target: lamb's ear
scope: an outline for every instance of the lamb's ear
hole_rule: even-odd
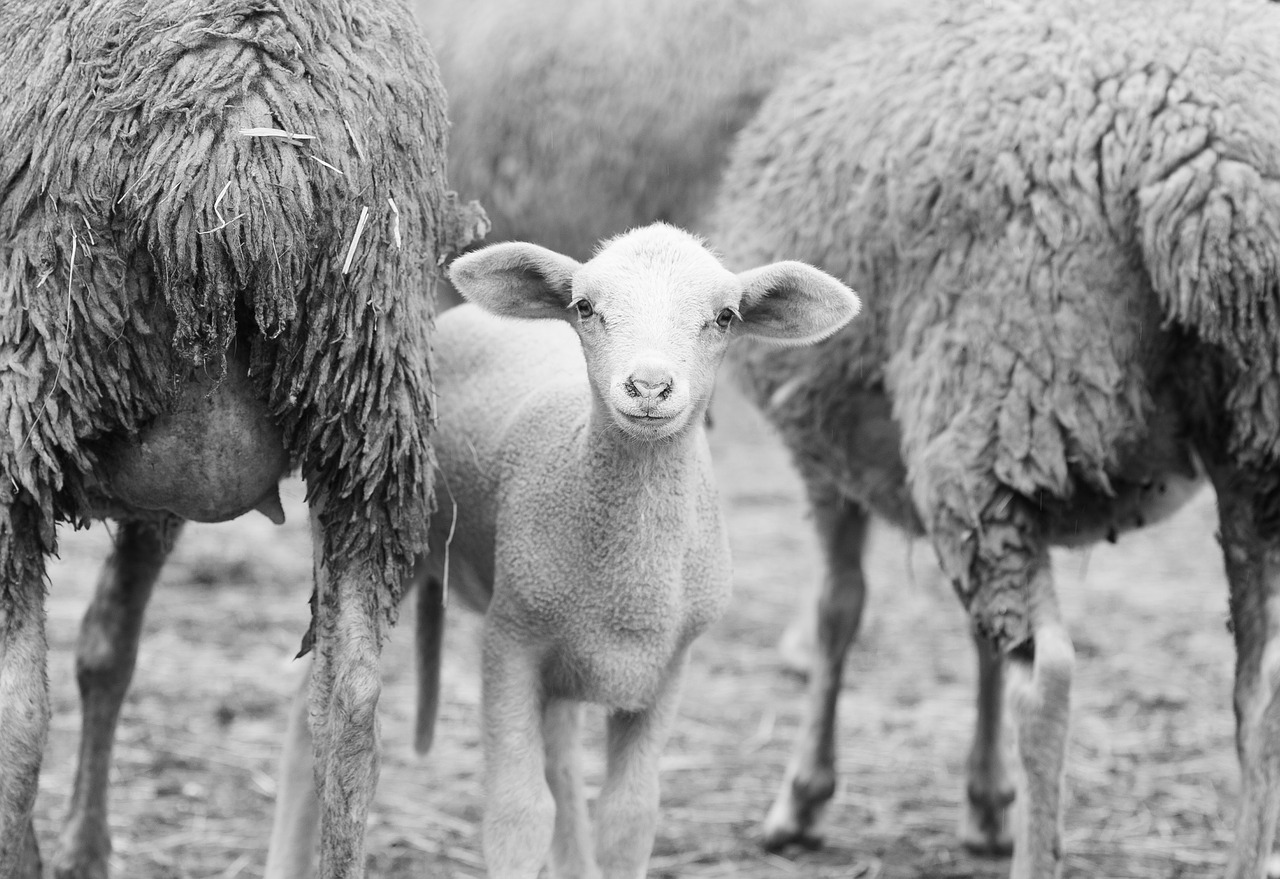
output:
[[[571,258],[533,244],[513,242],[490,245],[458,257],[449,267],[449,278],[464,298],[496,314],[524,318],[567,318],[566,310],[572,299],[572,277],[581,264]]]
[[[859,312],[861,304],[856,294],[842,282],[817,268],[795,261],[782,261],[739,273],[737,277],[743,286],[741,305],[741,332],[783,344],[807,344],[815,342],[837,331]]]

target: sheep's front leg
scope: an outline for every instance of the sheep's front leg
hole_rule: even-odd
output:
[[[1060,619],[1046,552],[1041,551],[1032,559],[1027,584],[1032,638],[1006,656],[1009,684],[1007,694],[1012,715],[1017,751],[1022,770],[1017,796],[1024,810],[1015,840],[1010,879],[1052,879],[1060,874],[1061,859],[1063,779],[1070,712],[1070,692],[1074,666],[1074,648]]]
[[[864,511],[832,494],[825,494],[811,488],[811,502],[826,558],[827,568],[817,606],[817,643],[808,680],[806,717],[781,788],[763,824],[763,843],[768,848],[778,848],[794,842],[813,844],[816,840],[812,830],[835,789],[835,746],[838,704],[846,655],[859,627],[865,598],[865,582],[860,562],[868,521]]]
[[[535,879],[550,850],[555,819],[555,804],[545,776],[545,745],[542,733],[542,720],[545,701],[540,652],[493,615],[492,609],[485,628],[482,681],[482,714],[485,763],[485,811],[483,823],[483,846],[490,879]]]
[[[102,569],[93,601],[84,616],[77,645],[76,672],[83,707],[79,758],[70,808],[59,842],[59,850],[54,862],[54,874],[60,879],[106,879],[111,846],[107,821],[107,791],[112,749],[120,709],[133,675],[145,608],[180,526],[148,522],[123,522],[116,536],[114,550]]]
[[[316,789],[314,747],[309,724],[310,661],[305,661],[301,683],[291,703],[286,734],[277,777],[277,794],[264,879],[308,879],[314,875],[314,856],[319,846],[320,810]]]
[[[960,837],[965,847],[978,854],[993,855],[1008,855],[1013,849],[1011,830],[1011,805],[1015,799],[1015,791],[1006,767],[1004,750],[1002,745],[1003,665],[999,654],[988,640],[974,633],[974,642],[978,659],[978,685],[975,733],[967,765],[966,801],[961,824]]]
[[[0,513],[0,661],[0,878],[5,879],[39,879],[40,861],[31,825],[42,755],[47,737],[50,714],[46,664],[47,649],[44,601],[44,559],[40,547],[35,513],[17,504]]]
[[[316,763],[316,780],[321,819],[320,879],[343,879],[364,876],[364,843],[368,812],[375,789],[380,764],[377,707],[381,687],[379,661],[385,616],[377,598],[386,592],[379,571],[369,570],[357,560],[338,560],[328,556],[322,509],[317,504],[312,511],[313,547],[318,556],[315,571],[317,593],[314,662],[311,684],[310,716]]]
[[[1221,538],[1230,592],[1230,608],[1237,653],[1234,701],[1237,723],[1237,748],[1241,771],[1241,786],[1234,848],[1225,874],[1228,879],[1256,879],[1265,875],[1280,810],[1280,543],[1260,534],[1255,518],[1254,494],[1250,489],[1260,481],[1217,477],[1214,481],[1218,496]]]
[[[580,740],[581,703],[572,700],[554,699],[549,701],[544,711],[543,732],[546,745],[546,778],[555,802],[556,813],[551,855],[552,875],[560,879],[599,879],[600,873],[592,851],[590,825],[584,789]]]
[[[596,814],[597,836],[597,858],[604,879],[644,879],[654,840],[659,812],[659,762],[677,711],[684,668],[684,656],[676,660],[667,681],[652,706],[637,712],[613,711],[607,719],[607,755],[606,778],[597,802]]]

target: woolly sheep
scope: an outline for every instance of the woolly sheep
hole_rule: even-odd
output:
[[[435,373],[442,407],[436,441],[443,510],[431,523],[433,552],[422,571],[425,580],[442,581],[469,606],[486,614],[483,649],[483,709],[486,807],[483,840],[490,877],[535,879],[550,849],[556,876],[644,876],[658,816],[658,756],[672,722],[689,643],[722,612],[730,592],[730,564],[703,421],[717,368],[730,341],[739,335],[792,344],[812,343],[850,320],[860,305],[845,285],[806,265],[786,261],[731,274],[690,233],[659,223],[610,239],[585,263],[529,243],[495,244],[455,260],[450,271],[454,284],[471,302],[445,313],[437,323]],[[597,849],[592,855],[578,752],[578,725],[581,702],[601,703],[608,712],[608,775],[596,805]],[[293,805],[284,822],[307,820],[307,772],[297,772],[280,799]],[[305,725],[295,723],[292,749],[306,758]],[[305,875],[305,852],[278,859],[293,864]]]
[[[864,585],[858,556],[867,516],[874,511],[929,536],[980,636],[982,696],[968,790],[975,841],[998,847],[1012,790],[999,748],[1001,678],[1005,674],[1022,775],[1012,875],[1021,879],[1059,875],[1061,790],[1074,655],[1054,597],[1047,545],[1090,541],[1150,522],[1175,508],[1204,474],[1216,489],[1238,659],[1235,696],[1242,781],[1235,848],[1225,874],[1233,879],[1262,876],[1280,801],[1280,764],[1275,759],[1280,607],[1271,597],[1280,539],[1280,168],[1280,7],[1252,2],[989,3],[933,25],[849,40],[788,78],[763,106],[734,149],[711,235],[730,265],[753,264],[783,253],[821,266],[862,291],[870,305],[866,319],[811,350],[741,349],[737,370],[746,388],[785,437],[808,484],[828,559],[808,724],[764,831],[772,845],[803,837],[834,788],[834,715],[843,653],[857,629]]]
[[[749,118],[788,62],[852,30],[865,29],[905,14],[898,0],[642,0],[543,0],[537,4],[511,0],[475,0],[467,5],[437,0],[416,0],[416,11],[435,48],[451,103],[450,174],[451,184],[482,199],[493,225],[490,241],[531,240],[580,260],[588,259],[598,239],[659,220],[694,229],[711,201],[732,137]]]
[[[323,795],[323,877],[361,874],[364,824],[377,769],[378,653],[409,564],[425,547],[432,469],[427,341],[435,266],[476,211],[459,211],[444,188],[444,99],[433,61],[403,4],[321,1],[302,6],[224,2],[22,0],[6,4],[0,56],[8,87],[0,118],[0,416],[9,430],[0,454],[6,484],[0,519],[0,878],[39,876],[40,863],[30,819],[49,718],[43,605],[45,558],[55,550],[55,523],[109,517],[122,522],[77,651],[77,675],[85,702],[82,759],[54,873],[66,877],[105,876],[108,851],[105,788],[115,722],[133,667],[142,612],[181,519],[224,520],[256,507],[279,519],[277,480],[296,465],[307,480],[316,554],[314,721]]]

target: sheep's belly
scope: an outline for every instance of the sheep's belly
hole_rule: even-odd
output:
[[[1121,482],[1116,484],[1114,496],[1107,496],[1097,492],[1079,492],[1070,502],[1045,507],[1049,513],[1049,536],[1052,543],[1063,546],[1081,546],[1104,540],[1114,541],[1122,533],[1161,521],[1176,512],[1204,486],[1205,479],[1198,465],[1193,473],[1183,470],[1167,471],[1138,482]]]

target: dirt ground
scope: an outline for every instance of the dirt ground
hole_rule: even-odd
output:
[[[774,643],[820,571],[795,477],[776,439],[722,382],[713,441],[735,552],[736,597],[728,614],[697,646],[679,723],[664,760],[663,809],[650,877],[930,877],[934,879],[1005,876],[1009,863],[967,857],[954,839],[972,718],[973,660],[962,613],[923,543],[910,544],[886,528],[875,532],[867,568],[872,593],[862,638],[851,653],[840,736],[840,786],[825,823],[826,848],[768,856],[756,844],[757,825],[779,783],[803,706],[799,684],[781,671]],[[1227,857],[1237,784],[1230,701],[1232,658],[1212,498],[1205,493],[1168,523],[1110,544],[1056,555],[1058,584],[1079,655],[1069,756],[1066,877],[1204,877],[1221,874]],[[115,877],[258,877],[262,874],[272,808],[277,750],[298,671],[291,660],[306,624],[311,563],[302,485],[286,485],[287,525],[278,528],[256,515],[223,525],[188,528],[152,600],[136,675],[119,731],[111,802]],[[482,877],[478,830],[481,808],[476,619],[460,611],[451,620],[441,721],[434,753],[421,760],[411,750],[410,627],[400,628],[387,646],[381,714],[385,757],[369,832],[370,876]],[[80,715],[73,671],[74,638],[110,537],[105,525],[64,534],[49,597],[53,723],[36,814],[43,852],[51,856],[70,791]],[[598,784],[602,762],[595,747],[589,757],[590,780]],[[600,724],[593,718],[590,741],[598,742]]]

